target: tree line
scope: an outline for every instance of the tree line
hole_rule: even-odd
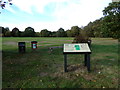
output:
[[[7,26],[7,28],[1,27],[0,28],[1,31],[2,29],[1,36],[6,37],[74,37],[79,35],[83,33],[84,32],[90,37],[105,37],[120,38],[120,2],[111,2],[113,3],[109,3],[109,4],[103,11],[103,13],[104,17],[100,17],[102,18],[96,20],[92,22],[89,22],[88,25],[87,25],[82,28],[81,28],[77,26],[72,26],[70,30],[64,30],[63,28],[59,28],[58,31],[53,31],[53,32],[46,29],[44,29],[39,32],[35,32],[34,28],[30,27],[25,28],[25,30],[23,32],[21,31],[16,27],[12,29],[12,30],[11,32]]]
[[[71,28],[71,29],[66,31],[62,28],[59,28],[58,31],[53,31],[53,32],[46,29],[44,29],[39,32],[35,32],[34,28],[30,27],[25,28],[25,30],[24,31],[20,31],[17,27],[13,28],[11,32],[8,27],[4,28],[5,27],[0,27],[1,29],[0,30],[2,30],[1,35],[3,37],[73,37],[79,34],[81,29],[82,28],[77,27],[79,26],[74,26],[72,27]]]

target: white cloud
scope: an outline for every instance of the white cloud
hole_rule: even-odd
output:
[[[23,11],[30,13],[32,13],[31,8],[33,4],[32,5],[33,0],[13,0],[13,4]]]
[[[86,24],[90,22],[88,21],[93,21],[101,17],[102,17],[102,10],[104,9],[103,4],[104,3],[100,0],[78,0],[80,1],[76,3],[72,2],[68,2],[68,5],[63,7],[62,6],[61,4],[61,8],[60,6],[58,6],[59,8],[57,8],[53,15],[57,18],[57,20],[63,23],[64,22],[69,23],[73,23],[73,25],[76,24],[81,25],[79,24],[83,25],[87,25]],[[105,3],[107,7],[108,4],[109,3]],[[111,0],[107,0],[109,1]]]
[[[67,12],[69,13],[70,11],[77,12],[79,10],[83,9],[85,12],[86,8],[87,10],[90,9],[95,9],[99,8],[97,9],[101,8],[100,6],[107,3],[103,3],[105,2],[109,2],[112,0],[14,0],[12,1],[13,5],[14,5],[16,6],[23,11],[30,13],[32,13],[32,8],[33,6],[35,10],[36,9],[39,13],[43,13],[44,11],[44,7],[50,3],[53,2],[57,3],[56,4],[56,11],[59,11],[54,13],[59,13],[57,12],[61,11],[68,13]],[[62,4],[66,2],[67,4],[67,6],[63,6]],[[63,8],[66,7],[65,9]]]
[[[15,5],[20,9],[26,12],[31,13],[32,13],[32,7],[35,7],[36,9],[39,13],[43,13],[44,12],[44,8],[48,3],[53,2],[59,2],[57,3],[62,2],[69,1],[67,0],[13,0],[14,5]]]
[[[55,20],[50,22],[46,22],[36,21],[31,23],[27,22],[20,23],[18,24],[14,23],[12,24],[8,23],[0,24],[6,27],[7,24],[10,28],[11,29],[15,27],[17,27],[22,31],[24,31],[25,28],[29,26],[33,27],[36,30],[34,31],[39,31],[43,29],[47,29],[52,31],[56,31],[61,27],[65,29],[66,30],[72,28],[70,27],[76,25],[80,27],[83,25],[83,26],[87,25],[90,21],[93,21],[102,17],[102,10],[112,1],[110,0],[13,0],[13,4],[19,8],[21,10],[28,13],[33,14],[32,10],[33,6],[35,10],[36,11],[43,14],[44,13],[44,9],[46,5],[50,5],[51,2],[55,4],[55,7],[53,13],[52,11],[52,15],[55,19]],[[14,13],[16,12],[13,9],[9,8],[7,9]]]

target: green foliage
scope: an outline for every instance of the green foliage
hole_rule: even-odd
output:
[[[103,11],[103,13],[105,16],[103,20],[103,25],[106,30],[107,33],[109,33],[109,37],[110,36],[114,38],[120,38],[120,2],[112,2],[114,3],[110,3],[108,7],[106,7]]]
[[[56,37],[56,33],[58,32],[54,31],[52,32],[51,33],[51,37]]]
[[[1,27],[0,25],[0,34],[1,32],[2,36],[5,36],[5,31],[4,27]]]
[[[15,29],[14,27],[11,33],[12,36],[15,37],[19,37],[20,35],[19,29],[15,27]]]
[[[90,37],[96,37],[94,35],[94,31],[95,31],[93,27],[94,27],[94,24],[91,22],[90,21],[88,25],[84,27],[84,29],[87,33],[89,36]]]
[[[35,36],[37,37],[40,37],[40,33],[38,32],[37,31]]]
[[[80,34],[77,36],[76,35],[73,41],[73,43],[88,43],[88,42],[90,39],[86,32],[87,31],[81,30]]]
[[[80,32],[80,28],[77,26],[72,26],[71,28],[71,32],[73,37],[76,36],[78,36]]]
[[[67,30],[66,33],[67,33],[67,37],[72,37],[72,33],[71,30]]]
[[[10,37],[11,35],[11,33],[8,27],[4,28],[5,27],[0,27],[2,32],[2,36],[5,37]]]
[[[100,19],[94,21],[93,23],[93,27],[92,28],[94,32],[93,33],[94,37],[103,37],[102,32],[103,34],[102,29],[102,19],[104,18],[100,18]]]
[[[112,17],[116,15],[119,15],[120,13],[120,2],[113,2],[108,4],[110,5],[108,6],[103,10],[103,14],[106,16],[112,16]]]
[[[42,31],[41,29],[40,36],[43,37],[49,37],[50,35],[50,31],[46,30],[48,29],[43,29]]]
[[[119,38],[120,36],[120,21],[119,23],[120,15],[120,2],[112,2],[114,3],[110,3],[109,6],[108,6],[103,10],[103,14],[106,16],[99,19],[89,23],[88,25],[84,27],[84,29],[88,34],[90,37],[106,37]]]
[[[10,31],[6,31],[5,36],[7,37],[11,37],[11,32]]]
[[[24,32],[24,36],[27,37],[34,37],[35,36],[35,32],[33,28],[31,27],[27,27]]]
[[[66,33],[63,28],[61,28],[56,32],[56,36],[59,37],[66,37]]]

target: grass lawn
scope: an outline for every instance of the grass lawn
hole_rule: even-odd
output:
[[[56,48],[51,52],[49,49],[49,47],[57,46],[61,46],[65,43],[71,43],[73,40],[73,38],[44,38],[40,37],[30,38],[14,38],[10,37],[12,38],[2,38],[2,49],[3,53],[2,60],[2,87],[5,88],[118,88],[118,69],[120,69],[120,67],[118,67],[118,40],[113,39],[109,38],[92,38],[92,44],[91,51],[92,49],[91,60],[91,72],[89,73],[88,74],[87,69],[88,68],[84,67],[84,55],[68,55],[68,68],[69,72],[65,73],[64,74],[64,69],[63,64],[64,66],[63,55],[63,49],[61,48]],[[18,45],[17,45],[19,41],[25,41],[26,43],[26,53],[22,54],[18,53]],[[31,48],[31,41],[38,41],[38,49],[34,52]]]

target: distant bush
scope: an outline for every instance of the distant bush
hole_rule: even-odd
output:
[[[87,33],[84,31],[82,29],[80,33],[77,37],[76,35],[72,43],[88,43],[89,46],[91,44],[91,40]]]

